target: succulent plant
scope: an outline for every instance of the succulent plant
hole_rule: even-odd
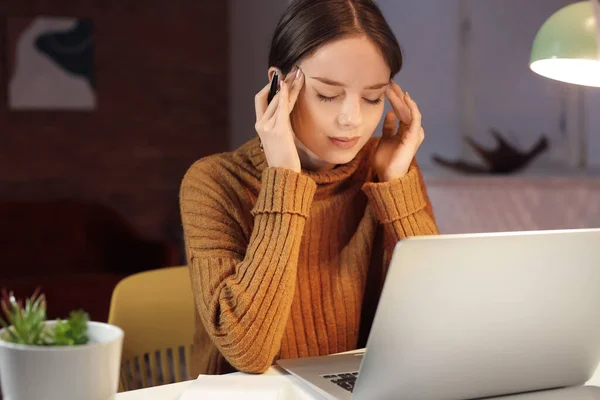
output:
[[[26,345],[49,346],[68,346],[86,344],[89,339],[87,333],[87,323],[90,317],[82,310],[72,311],[66,320],[57,319],[56,323],[52,329],[46,323],[46,299],[44,294],[37,288],[32,295],[24,301],[16,299],[12,292],[8,293],[4,288],[2,292],[2,298],[0,302],[0,307],[6,319],[0,318],[0,324],[4,329],[3,335],[0,335],[0,339],[9,342]]]

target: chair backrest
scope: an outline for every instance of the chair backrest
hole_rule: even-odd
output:
[[[125,333],[124,339],[120,381],[120,390],[130,390],[177,382],[190,379],[190,357],[195,321],[195,309],[188,268],[183,266],[148,271],[132,275],[119,282],[113,291],[108,322],[122,328]]]

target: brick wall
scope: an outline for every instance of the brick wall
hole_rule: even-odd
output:
[[[93,0],[5,0],[0,3],[0,42],[2,73],[0,77],[0,201],[19,199],[42,199],[69,197],[99,200],[113,207],[128,218],[141,233],[152,238],[175,238],[179,235],[178,188],[184,172],[193,161],[205,155],[228,149],[228,6],[226,1],[176,0],[163,1]],[[8,112],[6,95],[8,66],[5,56],[7,52],[6,16],[31,17],[39,15],[88,17],[94,20],[97,94],[97,110],[90,112]]]

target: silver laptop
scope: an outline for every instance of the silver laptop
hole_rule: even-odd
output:
[[[600,360],[600,229],[593,229],[416,237],[403,240],[396,245],[364,354],[337,355],[277,361],[279,365],[325,397],[331,399],[385,399],[434,400],[467,399],[511,395],[505,399],[563,398],[569,400],[600,398],[598,388],[583,386],[593,375]],[[565,397],[544,397],[549,393],[555,396],[566,393]]]

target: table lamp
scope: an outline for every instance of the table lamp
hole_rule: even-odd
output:
[[[552,79],[573,84],[596,87],[600,87],[600,0],[590,0],[575,3],[562,8],[550,17],[539,30],[534,41],[531,54],[530,65],[531,70],[542,76]]]

